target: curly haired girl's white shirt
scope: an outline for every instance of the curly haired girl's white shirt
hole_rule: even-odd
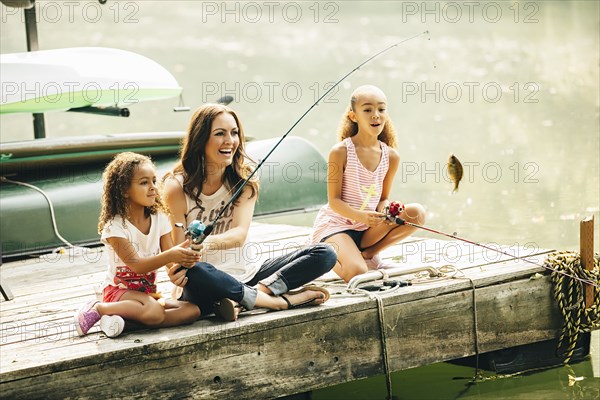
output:
[[[172,227],[168,218],[164,213],[160,212],[150,216],[151,222],[149,233],[147,235],[142,232],[129,221],[124,219],[120,216],[116,216],[107,222],[103,229],[101,236],[101,242],[105,245],[108,255],[108,268],[106,278],[103,287],[110,285],[125,288],[122,284],[117,284],[117,268],[127,266],[125,262],[119,258],[113,247],[105,240],[111,237],[126,238],[136,250],[139,257],[145,258],[159,254],[161,252],[160,243],[160,237],[171,232]]]

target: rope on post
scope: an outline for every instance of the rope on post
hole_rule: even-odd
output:
[[[592,330],[600,328],[600,292],[597,288],[593,288],[593,302],[590,307],[586,307],[586,287],[581,281],[566,276],[558,271],[566,272],[570,275],[588,280],[596,283],[600,282],[600,263],[598,253],[594,258],[594,268],[590,271],[582,267],[580,255],[575,252],[556,252],[548,255],[544,264],[556,270],[551,276],[553,287],[553,293],[559,309],[564,319],[564,323],[559,339],[557,352],[564,355],[564,364],[568,364],[572,357],[580,333],[586,333]]]

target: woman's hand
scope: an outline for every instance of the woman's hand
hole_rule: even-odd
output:
[[[169,254],[170,262],[181,264],[183,266],[193,266],[197,262],[201,261],[201,254],[194,250],[189,248],[190,242],[191,240],[187,239],[178,245],[171,248],[167,251]]]
[[[177,264],[174,264],[169,267],[167,267],[167,271],[170,281],[175,285],[180,287],[184,287],[187,283],[188,279],[186,275],[188,267],[181,268],[181,265]]]

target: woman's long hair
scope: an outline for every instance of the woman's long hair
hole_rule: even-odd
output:
[[[230,191],[248,177],[252,171],[246,160],[252,161],[244,151],[245,138],[243,129],[237,114],[227,106],[219,104],[205,104],[196,110],[187,129],[187,134],[183,141],[180,159],[173,170],[173,174],[183,176],[183,191],[198,204],[204,180],[207,174],[205,156],[205,147],[210,137],[212,125],[215,118],[222,113],[228,113],[232,115],[236,122],[239,134],[239,145],[234,155],[232,164],[226,167],[223,179]],[[251,190],[251,197],[258,195],[258,182],[253,179],[246,184]]]
[[[106,223],[118,215],[122,217],[124,222],[130,217],[129,212],[129,200],[126,196],[131,185],[133,177],[137,168],[144,163],[152,163],[151,159],[146,156],[131,152],[124,152],[116,155],[103,171],[103,191],[101,205],[101,211],[98,226],[98,233],[101,234]],[[159,210],[166,211],[166,208],[163,203],[158,188],[155,203],[150,207],[143,208],[147,217],[151,214],[156,214]]]

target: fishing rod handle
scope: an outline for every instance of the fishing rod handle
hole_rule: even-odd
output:
[[[394,222],[399,225],[405,225],[406,223],[407,222],[403,219],[399,217],[396,217]]]
[[[403,219],[399,217],[394,217],[388,214],[387,219],[390,221],[397,224],[398,225],[405,225],[406,223],[407,222]]]

